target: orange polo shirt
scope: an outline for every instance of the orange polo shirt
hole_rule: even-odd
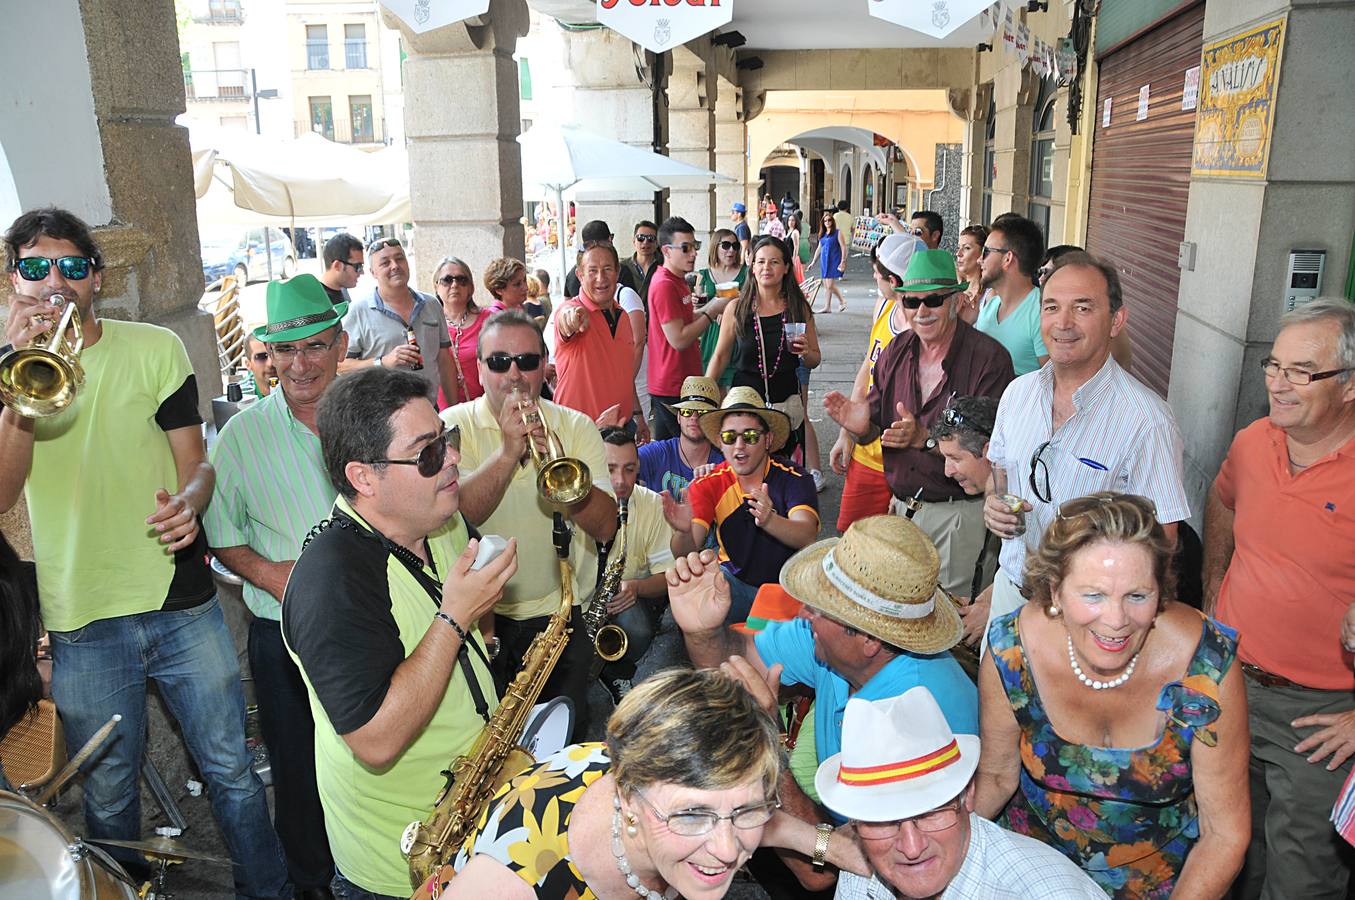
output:
[[[1214,483],[1223,504],[1234,511],[1235,550],[1220,591],[1217,618],[1240,631],[1239,652],[1243,660],[1310,688],[1345,691],[1355,689],[1351,655],[1343,651],[1340,636],[1342,617],[1355,598],[1355,439],[1294,475],[1289,470],[1285,433],[1264,417],[1238,433]]]
[[[577,410],[594,419],[609,407],[617,404],[627,419],[634,408],[634,340],[628,316],[617,304],[612,305],[617,325],[612,328],[602,310],[584,294],[562,304],[556,315],[557,335],[555,358],[557,377],[554,399],[556,403]],[[578,305],[588,313],[588,327],[566,341],[560,334],[559,325],[565,310]]]

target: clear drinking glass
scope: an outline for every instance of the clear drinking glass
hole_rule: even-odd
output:
[[[1026,528],[1026,523],[1023,498],[1012,491],[1007,469],[999,465],[992,466],[995,493],[1008,508],[1019,519],[1012,537],[1018,537],[1024,535]]]

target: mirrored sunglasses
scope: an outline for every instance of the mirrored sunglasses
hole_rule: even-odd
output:
[[[764,433],[755,429],[748,429],[741,431],[737,431],[731,429],[719,431],[719,436],[723,445],[734,445],[739,438],[742,438],[745,444],[751,446],[757,445],[760,441]]]
[[[16,261],[15,268],[22,279],[29,281],[41,281],[47,278],[54,263],[63,278],[74,281],[83,280],[89,276],[93,263],[93,259],[77,256],[68,256],[60,258],[25,257]]]

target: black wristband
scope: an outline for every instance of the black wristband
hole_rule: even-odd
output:
[[[443,611],[439,610],[435,615],[434,619],[445,621],[459,636],[463,644],[468,646],[470,643],[470,639],[467,633],[452,617]]]

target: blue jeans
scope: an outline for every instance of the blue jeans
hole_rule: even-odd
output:
[[[745,622],[750,612],[759,588],[748,584],[733,574],[728,563],[724,563],[721,568],[729,586],[731,603],[725,621],[726,626]]]
[[[236,650],[216,597],[189,610],[150,612],[95,621],[73,632],[50,632],[53,654],[52,694],[63,720],[68,751],[72,755],[116,712],[123,717],[108,740],[84,768],[85,838],[141,839],[139,774],[146,736],[146,680],[154,680],[181,729],[188,748],[207,783],[213,811],[233,861],[237,898],[290,898],[292,891],[277,838],[270,822],[264,787],[253,771],[245,743],[245,709]]]
[[[336,900],[406,900],[406,898],[373,893],[357,885],[345,878],[342,874],[337,873],[331,885],[331,889]]]

